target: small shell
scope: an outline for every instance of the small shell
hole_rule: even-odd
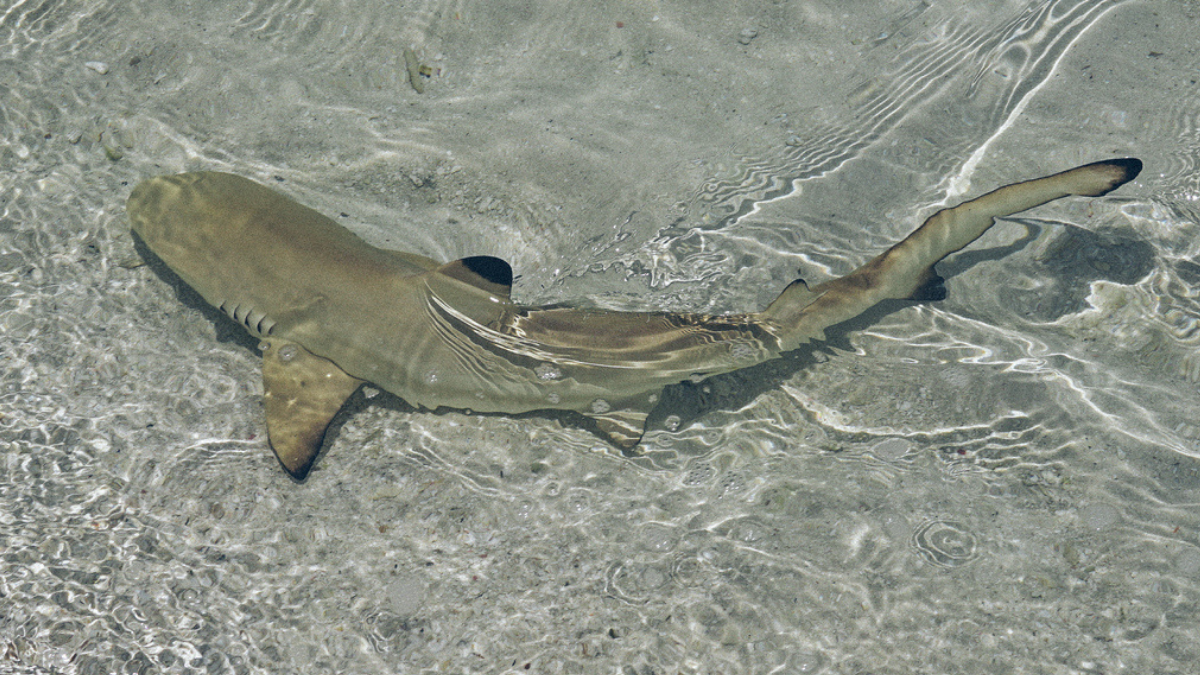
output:
[[[409,48],[405,48],[403,52],[404,59],[410,85],[419,94],[423,93],[424,89],[424,84],[421,77],[420,66],[416,55],[413,49]]]

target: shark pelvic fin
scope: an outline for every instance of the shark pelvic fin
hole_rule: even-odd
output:
[[[307,475],[320,449],[329,423],[347,399],[364,382],[347,374],[331,361],[313,354],[298,344],[287,340],[268,338],[262,342],[263,358],[264,402],[270,446],[285,469],[294,479],[303,480]]]
[[[437,272],[495,295],[507,298],[511,296],[513,274],[511,266],[502,259],[490,256],[472,256],[453,261],[438,268]]]
[[[644,411],[624,409],[602,414],[585,413],[586,416],[596,421],[597,427],[600,435],[612,444],[626,451],[631,450],[640,442],[645,432],[645,424],[649,413]]]

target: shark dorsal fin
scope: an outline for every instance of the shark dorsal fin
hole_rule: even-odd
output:
[[[784,290],[768,307],[763,314],[767,316],[798,313],[817,299],[820,295],[820,286],[815,290],[809,287],[805,280],[801,278],[797,278],[788,285]],[[786,323],[786,319],[781,322]]]
[[[495,295],[507,298],[511,297],[513,274],[511,266],[502,259],[490,256],[472,256],[453,261],[437,268],[437,273],[450,277]]]
[[[303,480],[309,471],[321,447],[328,425],[347,399],[364,382],[346,373],[330,360],[315,355],[296,343],[280,339],[268,338],[263,341],[263,365],[264,399],[269,443],[282,465],[294,479]]]

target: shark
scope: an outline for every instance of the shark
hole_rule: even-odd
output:
[[[1137,158],[1118,158],[1092,163],[1048,176],[1011,184],[933,214],[907,237],[846,275],[813,285],[796,278],[762,311],[721,315],[651,311],[623,312],[565,305],[526,306],[512,300],[513,270],[503,259],[482,254],[443,263],[421,255],[374,247],[331,219],[258,182],[234,174],[204,171],[152,177],[137,185],[127,200],[127,212],[136,238],[199,295],[259,340],[268,443],[286,472],[298,482],[307,478],[335,415],[358,388],[368,382],[425,411],[444,408],[508,414],[560,410],[577,412],[595,421],[597,433],[619,448],[631,452],[644,436],[645,422],[666,386],[750,367],[826,338],[826,331],[887,300],[944,300],[946,285],[933,266],[977,239],[1000,219],[1067,196],[1099,197],[1136,178],[1143,165]]]

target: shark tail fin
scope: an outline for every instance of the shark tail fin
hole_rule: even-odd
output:
[[[995,218],[1009,216],[1066,196],[1101,196],[1134,179],[1142,169],[1142,162],[1134,157],[1092,163],[1053,175],[1008,185],[954,207],[938,211],[906,238],[849,275],[809,288],[796,289],[795,281],[759,316],[778,339],[783,351],[791,350],[811,340],[824,338],[826,328],[855,317],[881,301],[891,299],[935,300],[945,298],[946,292],[933,268],[937,262],[975,241],[994,224]]]
[[[1076,195],[1096,197],[1105,195],[1137,177],[1143,167],[1142,161],[1136,158],[1121,158],[1090,163],[1063,173],[1068,174],[1077,172],[1090,174],[1087,183],[1078,185]]]

